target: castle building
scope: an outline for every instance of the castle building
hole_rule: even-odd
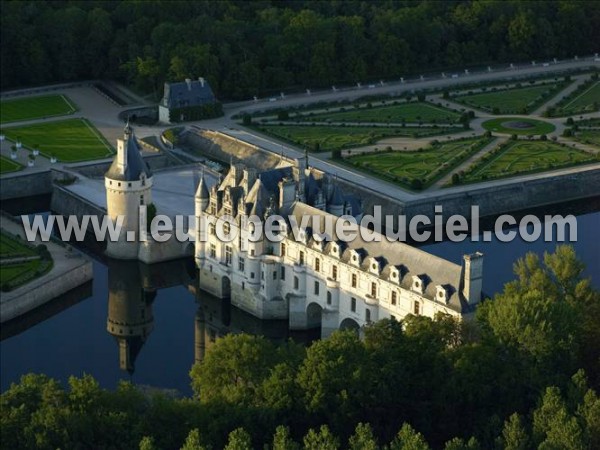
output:
[[[120,215],[123,219],[122,230],[117,241],[108,240],[106,252],[108,256],[120,259],[138,259],[140,251],[139,234],[139,206],[152,204],[152,188],[153,182],[152,173],[141,155],[141,151],[132,128],[127,124],[124,131],[123,139],[117,139],[117,154],[105,176],[105,185],[107,205],[107,216],[115,223]]]
[[[323,240],[326,221],[342,215],[351,215],[359,221],[362,216],[360,204],[353,196],[345,196],[336,181],[308,167],[306,158],[295,162],[294,166],[274,169],[259,173],[254,169],[235,163],[221,182],[209,188],[201,178],[195,197],[196,220],[206,226],[197,228],[195,256],[199,272],[199,284],[201,288],[262,319],[287,319],[291,329],[306,329],[320,327],[323,337],[340,328],[359,328],[370,322],[385,318],[401,319],[408,314],[432,316],[440,312],[463,318],[471,315],[481,298],[483,254],[465,255],[462,266],[450,262],[398,241],[391,242],[381,235],[379,241],[365,241],[360,237],[347,243],[334,234]],[[265,239],[264,234],[258,242],[250,238],[257,224],[247,219],[252,216],[258,217],[263,225],[274,214],[286,218],[281,225],[282,242]],[[222,227],[238,238],[225,241],[218,236],[217,224],[225,215],[232,218]],[[309,226],[300,227],[295,237],[292,220],[299,225],[306,216],[310,216]]]
[[[170,83],[166,82],[164,85],[164,94],[158,106],[159,116],[159,122],[167,124],[178,120],[183,121],[188,119],[185,117],[177,117],[176,120],[172,120],[171,115],[174,111],[186,108],[211,104],[216,102],[215,96],[209,84],[204,78],[201,77],[197,80],[186,79],[184,82]]]

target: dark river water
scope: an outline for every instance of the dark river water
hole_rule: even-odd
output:
[[[196,292],[196,273],[191,259],[150,266],[129,262],[109,261],[88,248],[83,248],[94,260],[94,278],[92,282],[52,302],[34,313],[2,326],[2,340],[0,344],[0,371],[2,392],[27,372],[45,373],[64,382],[72,375],[92,374],[104,387],[113,388],[120,379],[131,380],[137,384],[177,390],[184,394],[191,394],[188,372],[194,362],[201,359],[202,353],[216,337],[228,332],[245,332],[261,334],[273,339],[287,339],[290,335],[285,322],[264,322],[222,303],[208,294]],[[459,263],[463,254],[481,250],[485,254],[484,271],[484,291],[491,296],[513,277],[512,264],[530,250],[539,254],[554,250],[556,243],[540,241],[529,243],[521,240],[505,243],[494,240],[490,242],[435,243],[423,245],[424,250]],[[578,239],[572,244],[587,267],[586,272],[596,287],[600,287],[600,209],[597,203],[592,205],[582,203],[577,211]],[[143,321],[145,332],[138,327],[125,338],[118,339],[109,332],[108,327],[124,327]],[[314,333],[290,336],[307,342],[315,337]]]

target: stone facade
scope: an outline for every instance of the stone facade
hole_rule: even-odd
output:
[[[195,195],[197,227],[196,234],[196,262],[199,267],[201,288],[262,319],[287,319],[291,329],[306,329],[320,326],[324,336],[339,328],[359,328],[370,322],[385,318],[401,319],[408,314],[420,314],[432,317],[440,311],[458,317],[470,316],[481,297],[482,254],[466,255],[462,267],[399,242],[389,242],[382,236],[380,242],[367,242],[360,239],[345,243],[333,235],[323,242],[320,238],[325,231],[326,220],[349,214],[359,220],[363,211],[355,197],[343,195],[336,181],[324,176],[318,180],[305,159],[288,166],[259,173],[240,164],[234,164],[225,178],[209,189],[202,178]],[[264,238],[255,242],[252,236],[256,221],[263,225],[275,213],[286,219],[281,225],[281,242]],[[217,222],[226,216],[230,218],[224,228],[235,238],[228,241],[219,236]],[[298,225],[306,215],[311,218],[310,226],[300,226],[298,236],[294,235],[292,220]]]

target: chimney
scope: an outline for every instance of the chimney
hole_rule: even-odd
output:
[[[296,199],[296,184],[292,179],[285,178],[279,182],[279,206],[280,210],[288,209]]]
[[[198,79],[199,83],[200,81],[201,87],[204,87],[205,83],[205,79],[203,77],[199,77]]]
[[[188,89],[188,91],[191,91],[191,79],[187,78],[186,77],[185,81],[187,85]]]
[[[479,302],[481,299],[483,275],[483,254],[477,251],[476,253],[463,256],[463,266],[462,270],[463,278],[462,283],[463,287],[462,292],[469,305],[473,305]]]

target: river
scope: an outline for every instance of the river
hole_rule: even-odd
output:
[[[194,289],[196,273],[191,259],[149,266],[132,262],[110,261],[88,248],[83,248],[94,260],[94,278],[92,283],[54,301],[43,309],[2,327],[2,340],[0,344],[1,391],[5,390],[27,372],[45,373],[66,383],[70,375],[92,374],[103,387],[113,388],[121,379],[130,380],[137,384],[175,390],[188,396],[191,392],[188,373],[193,363],[201,359],[203,353],[218,336],[228,332],[245,332],[261,334],[278,341],[292,337],[306,342],[316,338],[314,333],[291,335],[285,322],[263,322],[241,311],[222,304],[220,300]],[[540,254],[554,250],[556,243],[539,241],[529,243],[522,240],[505,243],[494,240],[490,242],[432,243],[422,246],[424,250],[459,263],[463,254],[481,250],[485,254],[484,271],[484,291],[491,296],[513,278],[512,264],[530,250]],[[577,208],[578,238],[573,244],[595,286],[600,287],[600,213],[597,205],[584,202]]]

